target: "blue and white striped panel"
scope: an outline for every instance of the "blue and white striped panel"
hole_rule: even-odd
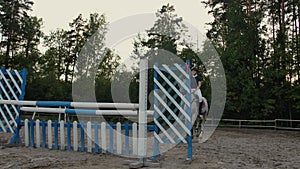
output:
[[[155,103],[154,105],[155,117],[154,122],[161,134],[155,133],[154,135],[157,140],[161,143],[176,143],[180,142],[187,143],[186,137],[191,135],[191,127],[192,123],[190,89],[190,77],[188,73],[178,64],[174,64],[173,68],[167,65],[162,65],[162,69],[155,65],[154,69],[158,77],[155,77],[154,82],[156,90],[154,92]]]
[[[0,100],[13,100],[18,101],[23,99],[24,97],[25,92],[26,78],[27,71],[25,68],[24,70],[20,72],[16,70],[10,71],[5,70],[7,69],[2,68],[0,72]],[[0,132],[10,132],[14,133],[14,131],[17,127],[17,119],[19,116],[19,112],[18,107],[17,105],[9,104],[0,104]]]

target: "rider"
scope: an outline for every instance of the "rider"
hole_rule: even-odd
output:
[[[198,96],[199,100],[199,114],[201,114],[202,106],[202,95],[200,87],[201,89],[201,83],[202,79],[198,74],[198,69],[197,67],[193,67],[191,70],[192,75],[194,79],[192,81],[191,86],[193,94],[196,94]]]

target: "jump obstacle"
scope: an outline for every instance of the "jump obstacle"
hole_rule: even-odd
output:
[[[187,143],[188,147],[187,159],[192,159],[192,123],[190,77],[189,62],[184,65],[175,64],[171,65],[154,65],[154,110],[147,110],[147,71],[140,71],[140,79],[139,104],[119,103],[98,103],[76,102],[46,101],[24,101],[27,70],[19,71],[9,71],[5,69],[1,69],[0,76],[0,132],[10,132],[15,134],[9,143],[22,143],[20,135],[20,129],[24,126],[24,142],[26,147],[39,147],[51,149],[71,150],[75,151],[105,153],[107,152],[125,155],[133,155],[139,158],[146,158],[147,154],[147,133],[153,133],[154,138],[153,153],[153,158],[162,155],[159,149],[159,144]],[[128,124],[115,123],[96,122],[88,121],[79,123],[75,121],[61,120],[61,115],[79,115],[91,117],[106,116],[134,116],[138,117],[138,123]],[[35,115],[40,113],[53,113],[59,115],[59,120],[54,121],[50,120],[34,120]],[[32,119],[22,119],[22,114],[29,111],[33,114]],[[147,118],[153,118],[155,125],[147,125]],[[148,67],[146,59],[141,61],[141,67]]]

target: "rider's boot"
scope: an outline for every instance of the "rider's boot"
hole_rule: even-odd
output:
[[[203,101],[199,103],[199,112],[198,110],[200,116],[201,113],[202,115],[202,109]]]

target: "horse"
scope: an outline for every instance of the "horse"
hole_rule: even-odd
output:
[[[199,112],[199,105],[200,105],[198,97],[194,94],[192,94],[192,115],[193,133],[193,137],[199,138],[198,139],[199,142],[202,137],[204,128],[204,124],[208,115],[208,103],[206,98],[204,97],[202,97],[201,112]]]

